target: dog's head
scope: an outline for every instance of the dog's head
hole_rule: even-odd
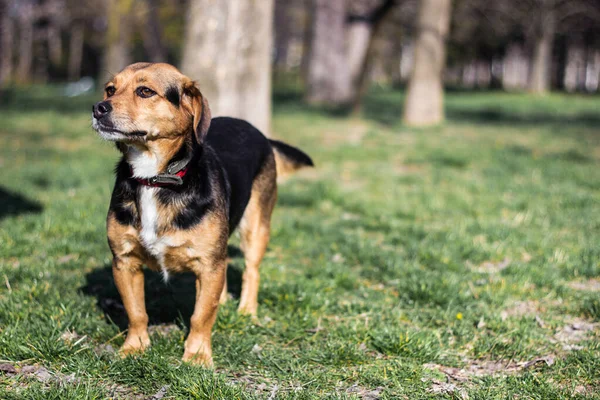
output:
[[[198,143],[202,142],[209,129],[211,117],[208,103],[194,82],[170,65],[162,63],[137,63],[129,66],[112,78],[105,86],[104,99],[93,106],[92,127],[106,140],[127,143],[143,143],[165,138],[173,138],[193,133]]]

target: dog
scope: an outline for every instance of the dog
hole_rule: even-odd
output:
[[[219,304],[226,301],[227,241],[235,229],[239,230],[245,261],[245,268],[238,312],[256,316],[260,265],[270,237],[270,220],[277,196],[277,179],[304,167],[314,166],[311,158],[299,149],[278,141],[268,139],[248,122],[236,118],[221,117],[212,119],[208,102],[194,82],[171,65],[160,63],[137,63],[129,66],[112,78],[105,86],[104,99],[93,106],[92,126],[103,139],[114,142],[122,156],[115,169],[116,179],[107,217],[107,233],[109,246],[113,256],[112,269],[115,283],[123,302],[128,319],[127,337],[119,352],[124,355],[142,351],[151,344],[147,330],[148,318],[145,307],[143,266],[164,273],[165,281],[171,272],[192,271],[196,276],[196,301],[182,360],[212,367],[211,333]]]

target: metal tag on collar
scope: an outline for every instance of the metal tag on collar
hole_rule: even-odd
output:
[[[183,181],[181,177],[174,175],[162,174],[164,175],[158,175],[151,178],[150,179],[150,183],[155,184],[160,184],[162,183],[167,184],[182,185]]]

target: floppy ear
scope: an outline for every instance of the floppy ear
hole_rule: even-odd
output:
[[[184,87],[183,93],[187,98],[187,102],[193,117],[193,127],[197,142],[202,143],[209,129],[211,121],[211,112],[207,100],[202,95],[200,91],[194,82],[190,81]]]

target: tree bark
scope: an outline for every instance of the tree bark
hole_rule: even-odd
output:
[[[349,103],[351,95],[351,82],[346,50],[346,0],[313,0],[314,14],[311,31],[310,48],[307,77],[307,84],[305,100],[311,104],[320,104],[343,105]]]
[[[551,79],[550,70],[552,63],[552,49],[555,30],[554,0],[541,0],[540,15],[536,34],[534,38],[532,57],[530,62],[531,67],[529,79],[529,92],[542,95],[549,91]]]
[[[84,40],[84,25],[80,22],[75,22],[72,26],[70,38],[69,49],[68,72],[68,79],[71,81],[75,81],[81,78],[81,70],[83,50]]]
[[[438,124],[444,120],[443,89],[442,76],[445,65],[446,51],[446,38],[448,33],[451,11],[451,0],[421,0],[418,17],[417,34],[415,45],[414,66],[409,83],[403,118],[404,122],[409,125],[422,126]]]
[[[107,0],[108,24],[106,35],[105,50],[103,60],[100,80],[101,84],[108,81],[111,77],[119,72],[132,62],[132,55],[131,42],[132,28],[131,13],[133,4],[133,0]]]
[[[3,0],[0,4],[1,9],[0,10],[0,63],[0,87],[6,86],[10,81],[12,76],[14,35],[14,22],[9,14],[8,10],[12,2],[8,0]]]
[[[181,68],[184,73],[197,81],[202,92],[208,100],[213,116],[230,116],[248,120],[266,135],[270,134],[271,126],[271,55],[273,36],[273,0],[191,0],[185,36],[183,58]]]
[[[138,10],[137,21],[144,48],[150,62],[167,62],[167,52],[163,44],[162,37],[162,30],[158,12],[158,5],[156,0],[144,0],[137,3],[135,8]]]

